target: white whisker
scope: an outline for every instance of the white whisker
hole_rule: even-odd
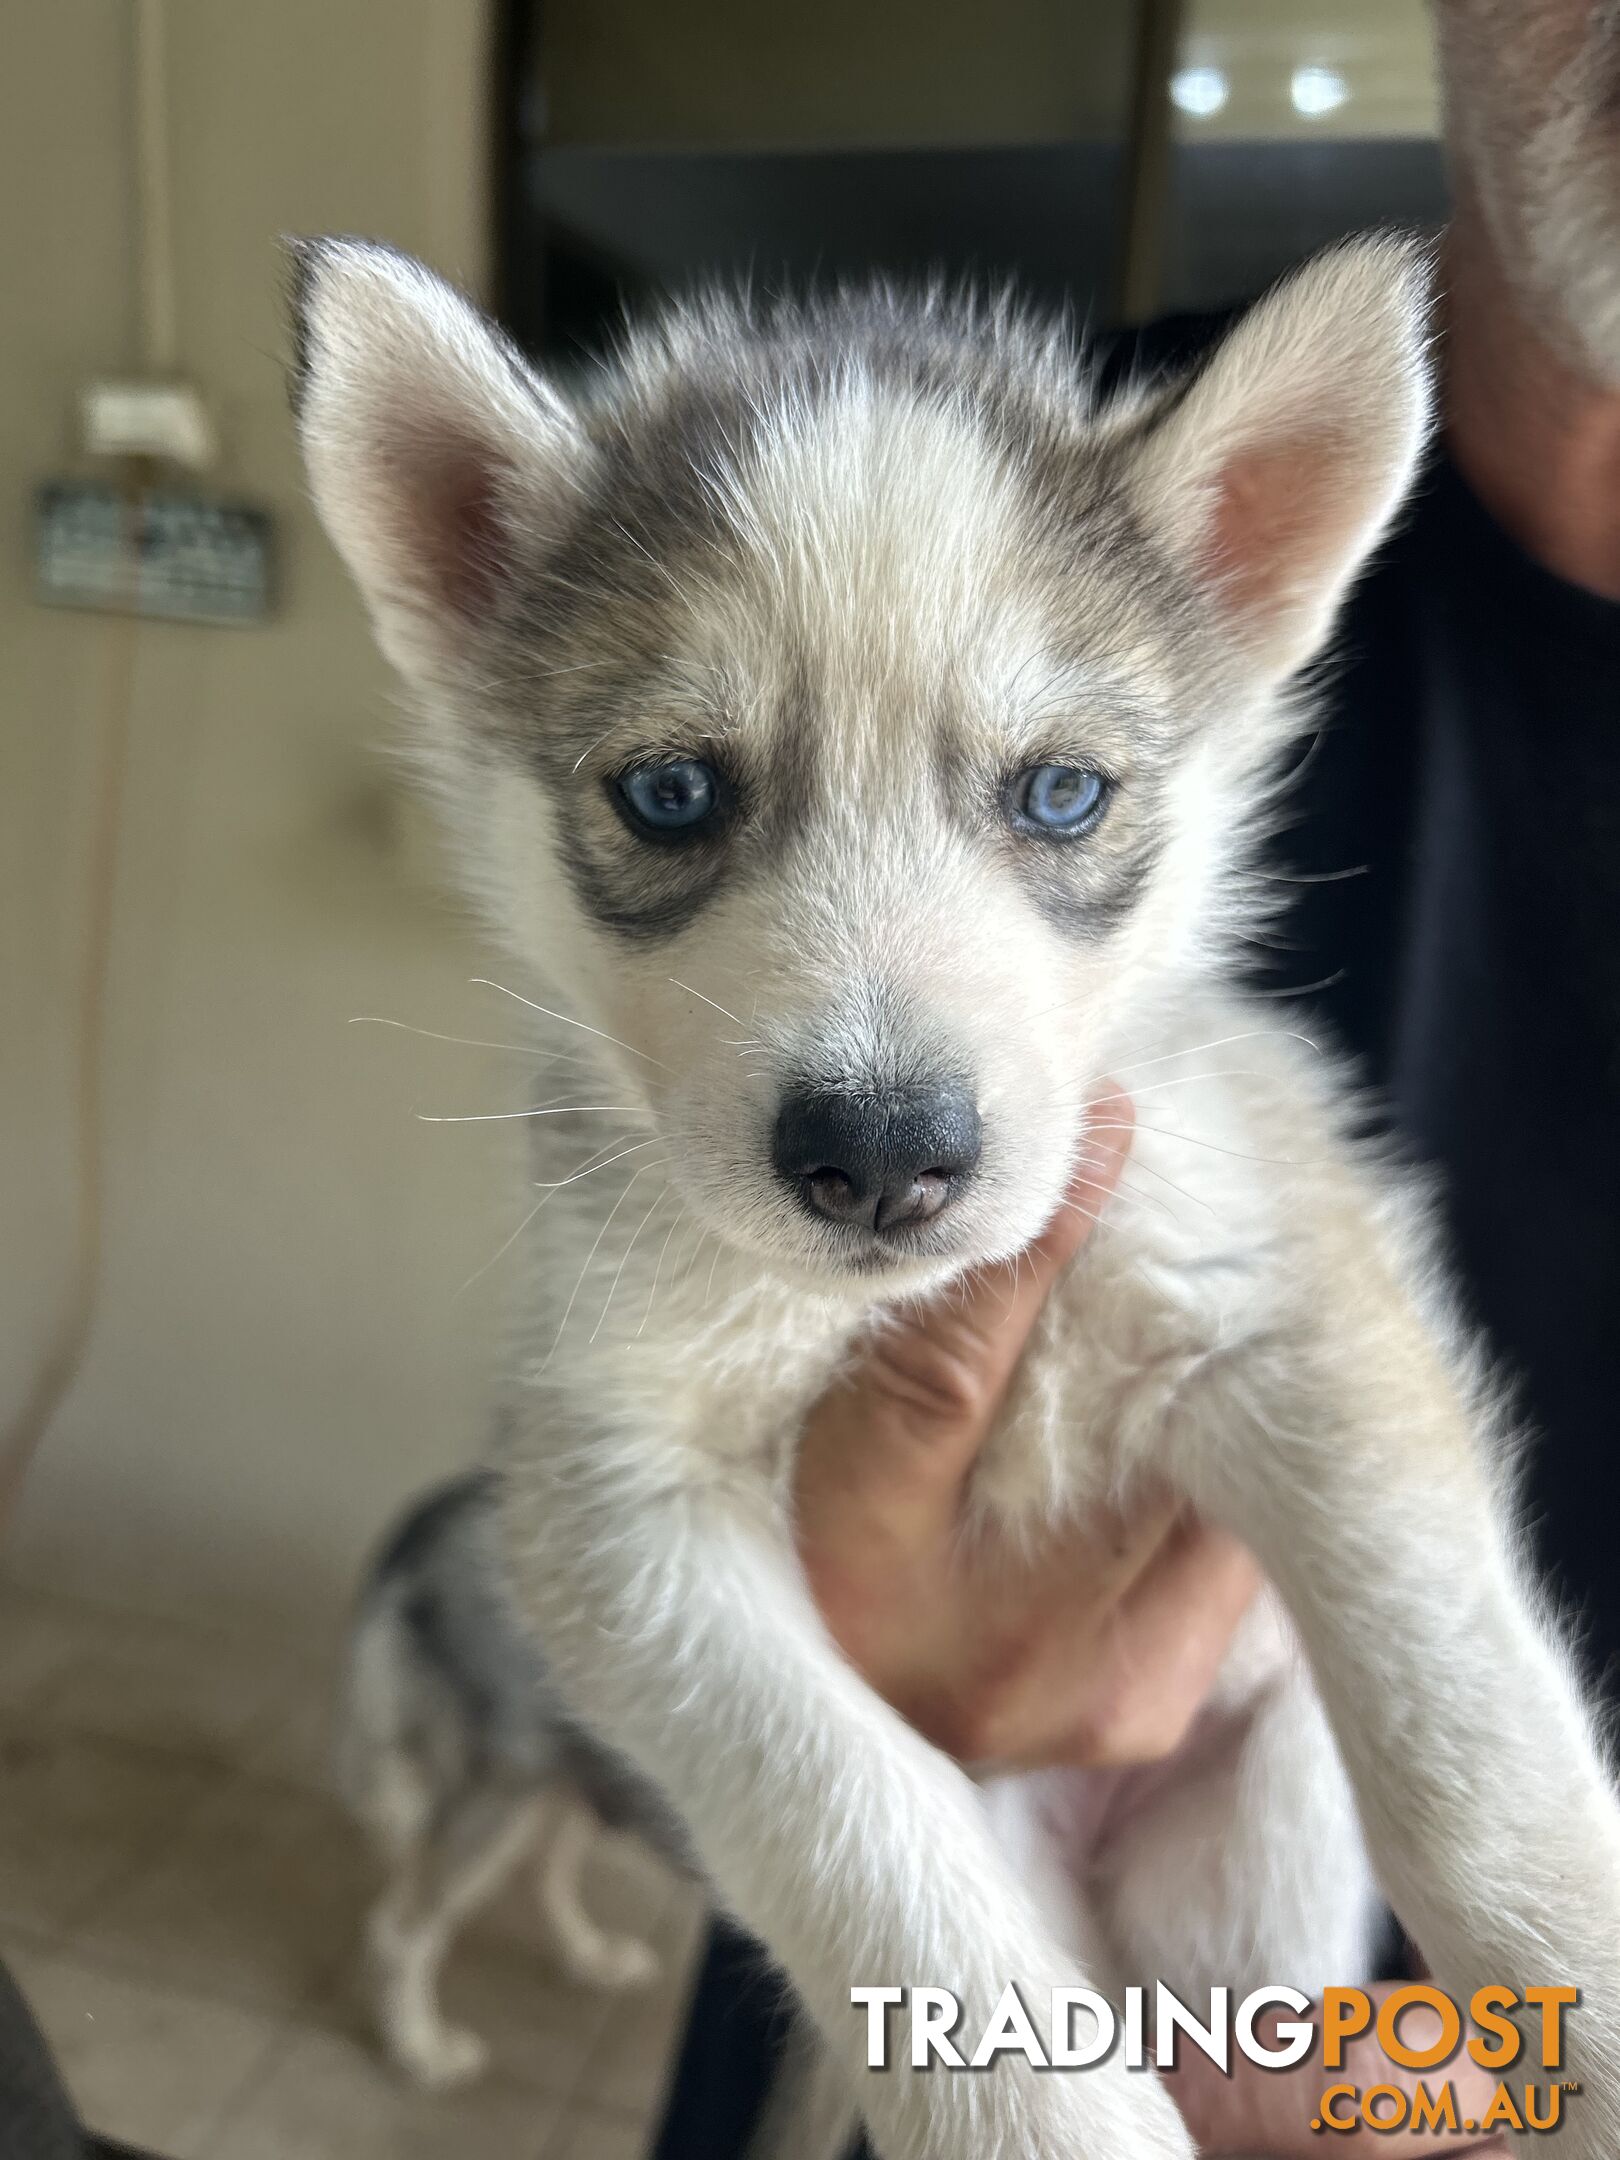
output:
[[[505,995],[535,1012],[564,1024],[572,1025],[632,1055],[640,1057],[666,1071],[671,1069],[655,1058],[605,1031],[536,1003],[511,989],[488,978],[471,978],[473,986],[488,987]]]
[[[492,1268],[518,1240],[554,1194],[548,1190],[531,1207],[513,1231],[484,1263],[463,1281],[453,1296],[452,1302],[461,1297]]]
[[[575,1114],[616,1114],[628,1116],[649,1117],[651,1112],[638,1106],[622,1106],[577,1104],[560,1107],[540,1107],[498,1113],[454,1114],[417,1113],[417,1121],[439,1123],[496,1122]]]
[[[694,1216],[693,1223],[694,1236],[690,1246],[683,1254],[685,1265],[680,1279],[683,1286],[695,1270],[709,1235],[700,1218]]]
[[[592,1344],[596,1340],[606,1319],[629,1259],[647,1223],[667,1196],[669,1189],[667,1184],[658,1194],[632,1235],[613,1278],[608,1294],[590,1338]]]
[[[489,1271],[520,1238],[560,1186],[554,1185],[547,1188],[493,1255],[462,1283],[453,1295],[452,1302],[459,1298]],[[579,1167],[579,1174],[584,1175],[593,1167],[599,1166],[599,1159],[615,1144],[610,1141],[587,1156]]]
[[[542,1371],[549,1364],[556,1351],[584,1281],[607,1232],[633,1186],[647,1170],[663,1166],[660,1163],[642,1165],[632,1172],[614,1205],[601,1225],[586,1256],[567,1303]]]
[[[671,976],[667,979],[677,987],[702,1001],[734,1024],[747,1025],[738,1016],[705,994],[694,989],[691,985]]]
[[[587,1063],[584,1059],[575,1057],[569,1053],[544,1051],[533,1045],[463,1037],[421,1027],[385,1016],[371,1015],[351,1016],[347,1024],[371,1024],[384,1026],[425,1038],[466,1047],[478,1047],[510,1052],[546,1062]]]
[[[582,751],[571,768],[571,773],[576,774],[596,749],[612,734],[619,723],[617,719],[608,726]]]
[[[1264,1080],[1266,1076],[1245,1068],[1223,1068],[1212,1071],[1203,1071],[1162,1080],[1140,1088],[1132,1087],[1127,1091],[1132,1101],[1148,1097],[1168,1089],[1234,1078]],[[1049,1099],[1055,1101],[1072,1100],[1072,1095],[1066,1098],[1062,1090]]]
[[[678,1207],[677,1213],[672,1220],[657,1262],[647,1304],[636,1332],[637,1340],[642,1335],[652,1310],[663,1268],[664,1262],[677,1229],[685,1218],[685,1209]]]
[[[1183,1057],[1249,1040],[1272,1039],[1298,1042],[1314,1052],[1320,1052],[1320,1044],[1295,1031],[1265,1029],[1248,1031],[1204,1042],[1116,1068],[1113,1077],[1123,1080],[1125,1074]]]
[[[1089,1189],[1095,1190],[1110,1200],[1141,1208],[1152,1208],[1174,1219],[1173,1212],[1168,1203],[1157,1196],[1124,1189],[1116,1182],[1111,1188],[1105,1188],[1098,1180],[1084,1177],[1071,1180]]]
[[[1250,990],[1250,996],[1272,999],[1304,997],[1330,989],[1346,979],[1348,970],[1340,968],[1332,973],[1307,984],[1295,987],[1273,987]]]
[[[1073,1200],[1063,1199],[1056,1204],[1060,1210],[1074,1212],[1097,1225],[1103,1224],[1104,1218],[1100,1212],[1086,1208]]]
[[[680,1286],[683,1287],[693,1273],[709,1234],[704,1229],[700,1218],[694,1217],[694,1228],[698,1233],[693,1242],[690,1252],[686,1255],[684,1269],[680,1278]]]
[[[1197,1194],[1191,1192],[1148,1164],[1133,1157],[1123,1167],[1121,1173],[1122,1180],[1127,1171],[1138,1171],[1149,1176],[1212,1215],[1218,1213],[1212,1203]],[[1136,1194],[1137,1198],[1145,1200],[1153,1196]]]
[[[606,1161],[585,1167],[558,1181],[535,1181],[531,1189],[544,1190],[559,1190],[644,1148],[657,1143],[664,1136],[657,1134],[623,1149],[617,1154],[609,1156]]]
[[[1183,1130],[1159,1127],[1134,1120],[1129,1123],[1109,1124],[1100,1122],[1092,1126],[1092,1130],[1113,1130],[1150,1133],[1170,1140],[1179,1141],[1241,1160],[1279,1167],[1311,1167],[1311,1159],[1276,1158],[1255,1154],[1214,1143]],[[1136,1167],[1148,1168],[1145,1164]]]

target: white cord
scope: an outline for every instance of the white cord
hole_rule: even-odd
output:
[[[134,137],[138,223],[137,269],[143,366],[147,373],[160,376],[173,375],[177,366],[178,344],[168,103],[167,0],[134,0]]]

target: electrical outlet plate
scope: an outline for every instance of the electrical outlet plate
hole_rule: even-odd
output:
[[[271,532],[269,516],[253,507],[168,491],[124,491],[102,484],[65,481],[47,484],[37,498],[36,550],[38,598],[51,605],[108,610],[200,623],[244,625],[264,620],[270,612]]]
[[[107,380],[89,384],[82,398],[85,449],[95,456],[155,458],[197,468],[211,464],[217,451],[212,421],[200,393],[185,383],[136,380]]]

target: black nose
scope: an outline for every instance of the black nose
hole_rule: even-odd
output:
[[[960,1086],[942,1085],[882,1095],[830,1092],[795,1094],[784,1100],[775,1128],[773,1155],[777,1171],[795,1185],[808,1207],[829,1220],[883,1230],[925,1221],[940,1213],[971,1176],[981,1153],[981,1120],[971,1100]]]

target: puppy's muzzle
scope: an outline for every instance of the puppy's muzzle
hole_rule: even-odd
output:
[[[956,1084],[938,1084],[884,1094],[828,1091],[788,1094],[775,1123],[773,1165],[811,1212],[825,1220],[881,1234],[932,1221],[956,1198],[971,1178],[981,1155],[981,1117],[965,1089]]]

